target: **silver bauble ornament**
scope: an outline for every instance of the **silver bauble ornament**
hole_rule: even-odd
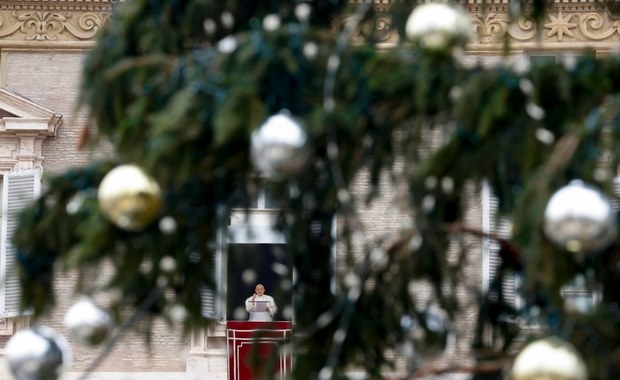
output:
[[[473,31],[473,26],[469,14],[459,6],[454,4],[440,3],[428,3],[416,6],[408,18],[405,28],[406,36],[415,44],[421,48],[426,50],[442,52],[450,52],[456,47],[464,47],[468,40],[472,37]]]
[[[299,121],[291,116],[288,112],[284,111],[268,118],[251,136],[251,158],[254,166],[257,171],[269,178],[279,178],[298,174],[307,164],[309,157],[308,139],[305,129]]]
[[[162,206],[162,197],[161,190],[157,182],[137,166],[128,164],[119,166],[111,170],[103,179],[98,190],[98,199],[101,211],[117,226],[128,231],[138,231],[144,228],[156,218]]]
[[[544,216],[544,231],[548,239],[560,247],[569,251],[579,253],[594,253],[606,248],[613,242],[617,234],[616,216],[609,199],[596,189],[590,186],[585,185],[582,181],[574,180],[566,186],[558,190],[550,199],[547,205]]]
[[[587,380],[587,370],[583,360],[575,348],[569,343],[557,337],[552,336],[536,340],[526,346],[517,356],[513,364],[507,380],[536,380],[540,379],[567,380]]]
[[[65,316],[64,323],[65,327],[69,330],[72,336],[82,343],[93,346],[101,343],[107,338],[113,325],[111,315],[96,305],[88,298],[83,298],[70,307]]]
[[[69,366],[71,359],[71,354],[67,343],[65,339],[48,328],[41,326],[17,332],[8,342],[6,346],[6,357],[13,375],[16,380],[54,380],[59,379],[64,369]]]

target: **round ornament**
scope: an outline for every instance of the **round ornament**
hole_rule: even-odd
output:
[[[473,31],[473,25],[467,12],[457,5],[444,3],[427,3],[415,7],[407,20],[405,28],[406,35],[410,40],[423,49],[432,51],[443,52],[450,52],[456,47],[464,47],[468,40],[472,37]]]
[[[587,380],[587,372],[585,363],[575,348],[569,343],[557,337],[552,336],[536,340],[525,347],[516,357],[507,380],[527,380],[542,379],[565,380]]]
[[[286,111],[283,111],[278,114],[269,117],[257,130],[252,133],[251,140],[251,158],[255,169],[270,178],[278,178],[298,174],[306,165],[309,158],[309,151],[307,142],[308,138],[304,127],[297,119],[293,117]]]
[[[68,366],[71,361],[71,354],[65,339],[48,328],[41,326],[17,332],[8,342],[6,346],[6,357],[13,375],[16,380],[55,380],[60,378],[64,369]]]
[[[83,298],[70,307],[65,316],[64,323],[65,327],[69,330],[72,336],[82,343],[93,346],[99,344],[105,340],[109,334],[113,324],[111,316],[105,311],[96,305],[88,298]]]
[[[128,164],[119,166],[111,170],[103,179],[98,190],[98,199],[101,211],[117,226],[128,231],[138,231],[144,228],[156,218],[163,204],[161,190],[156,181],[137,166]]]
[[[579,253],[595,253],[609,246],[615,240],[617,233],[616,217],[609,199],[598,190],[593,187],[585,185],[582,181],[574,180],[566,186],[558,190],[550,199],[547,205],[544,216],[544,231],[548,239],[560,247],[569,251]]]

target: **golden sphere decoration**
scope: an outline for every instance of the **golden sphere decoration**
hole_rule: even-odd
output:
[[[101,211],[117,226],[127,231],[138,231],[143,229],[157,217],[163,205],[161,190],[156,181],[136,165],[126,164],[114,168],[103,178],[98,191],[98,200]]]
[[[516,357],[507,380],[540,380],[544,379],[555,380],[587,380],[587,372],[585,363],[576,349],[573,345],[555,336],[551,336],[536,340],[528,344]]]

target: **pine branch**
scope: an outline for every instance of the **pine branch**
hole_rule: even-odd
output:
[[[511,242],[511,241],[493,233],[488,233],[478,229],[468,227],[460,223],[454,223],[448,226],[447,225],[447,230],[453,232],[459,232],[471,234],[477,236],[491,239],[499,242],[500,248],[497,253],[502,261],[502,265],[511,268],[515,271],[521,271],[523,268],[523,256],[520,248]]]

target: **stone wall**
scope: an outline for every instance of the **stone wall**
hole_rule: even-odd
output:
[[[110,2],[93,0],[87,2],[79,1],[29,1],[1,2],[0,11],[0,86],[8,89],[27,98],[33,102],[62,116],[62,122],[55,136],[46,138],[42,146],[44,175],[63,171],[71,167],[83,165],[94,159],[113,154],[110,145],[103,145],[96,151],[88,149],[80,150],[78,144],[87,121],[86,110],[77,111],[83,58],[93,44],[94,33],[107,15]],[[147,346],[143,336],[136,333],[125,333],[96,371],[89,379],[105,380],[124,379],[138,379],[163,380],[186,379],[186,364],[190,343],[190,338],[158,321],[153,325],[151,346]],[[74,359],[67,379],[77,378],[95,359],[101,352],[101,348],[87,348],[71,340],[62,324],[65,312],[75,299],[73,289],[76,277],[58,272],[56,291],[58,305],[53,314],[43,318],[40,323],[50,327],[67,337],[72,348]],[[25,17],[35,24],[50,21],[49,27],[44,29],[45,35],[26,28],[19,28],[10,33],[15,25],[23,22]],[[0,379],[11,379],[6,364],[3,360],[0,364]],[[0,337],[0,343],[3,348],[9,335]],[[80,24],[80,20],[89,20],[94,24]]]

